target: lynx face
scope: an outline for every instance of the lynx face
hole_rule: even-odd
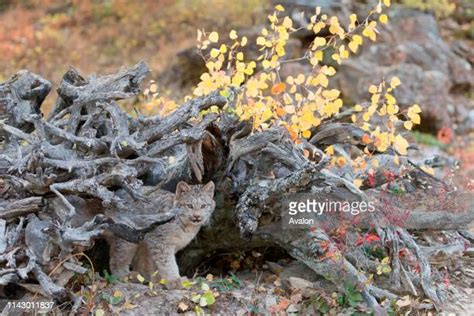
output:
[[[214,194],[214,184],[212,181],[205,185],[189,185],[184,182],[180,182],[177,184],[174,202],[174,206],[180,208],[182,211],[179,216],[180,221],[186,226],[202,226],[207,225],[213,212],[215,207],[215,203],[213,198]]]

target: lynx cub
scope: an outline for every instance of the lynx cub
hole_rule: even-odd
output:
[[[181,209],[178,215],[170,222],[160,226],[146,235],[144,241],[137,245],[118,238],[109,238],[110,254],[110,268],[112,273],[118,276],[128,275],[131,266],[136,271],[148,278],[155,271],[159,271],[159,277],[168,280],[176,280],[180,278],[179,271],[175,256],[177,252],[185,247],[194,239],[201,227],[207,224],[215,207],[215,203],[213,199],[214,191],[214,184],[212,181],[205,185],[189,185],[184,182],[178,182],[175,194],[163,191],[157,193],[161,195],[159,208],[168,208],[173,207]]]

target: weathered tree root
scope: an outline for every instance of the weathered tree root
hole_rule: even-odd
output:
[[[51,275],[51,265],[68,265],[74,271],[80,269],[79,262],[69,260],[79,251],[92,247],[94,241],[106,231],[131,242],[139,243],[149,231],[173,218],[176,209],[145,218],[133,210],[155,207],[150,192],[158,187],[173,189],[178,180],[193,182],[213,180],[219,190],[217,198],[216,224],[203,231],[198,241],[185,250],[199,260],[207,252],[265,245],[277,245],[321,275],[340,286],[343,279],[357,285],[367,303],[379,314],[385,313],[381,303],[383,299],[394,299],[403,291],[428,297],[438,309],[443,305],[443,294],[437,286],[437,276],[430,264],[430,258],[441,251],[456,253],[460,252],[461,242],[456,241],[446,247],[420,245],[407,230],[390,225],[380,215],[363,218],[358,226],[365,231],[374,228],[391,257],[390,285],[370,283],[367,275],[377,269],[377,263],[354,244],[345,252],[340,251],[325,228],[289,230],[282,229],[281,209],[282,199],[294,193],[310,193],[322,200],[366,200],[368,187],[365,182],[360,189],[354,186],[351,172],[338,174],[328,169],[328,159],[321,150],[332,144],[344,156],[347,146],[360,146],[360,130],[350,124],[337,122],[342,116],[323,121],[310,141],[296,145],[283,128],[273,128],[253,134],[250,122],[242,122],[226,111],[199,116],[212,106],[224,107],[228,100],[217,91],[188,101],[166,117],[132,117],[121,110],[115,101],[136,95],[148,69],[143,62],[112,75],[84,78],[73,67],[65,74],[58,90],[58,101],[46,120],[40,116],[39,107],[51,88],[49,81],[27,71],[21,71],[0,86],[0,139],[2,143],[0,160],[0,286],[10,283],[22,283],[31,276],[38,281],[44,293],[58,301],[73,300],[76,310],[80,301],[66,288],[67,280],[59,285]],[[406,229],[460,229],[468,226],[474,218],[473,209],[465,213],[451,214],[442,212],[414,214]],[[413,270],[408,260],[399,256],[402,248],[419,263],[419,273]],[[341,218],[325,215],[320,220],[328,222],[328,229],[341,225]],[[378,175],[376,187],[383,186],[386,181]],[[422,176],[412,165],[411,177]],[[386,164],[382,163],[376,174],[382,175]],[[326,257],[328,246],[332,254],[331,258]],[[152,189],[144,184],[159,185]],[[381,157],[391,155],[374,153]],[[272,220],[262,223],[264,217]]]

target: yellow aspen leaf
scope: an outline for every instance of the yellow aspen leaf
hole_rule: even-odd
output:
[[[354,124],[357,120],[357,118],[355,114],[352,114],[351,116],[351,120]]]
[[[330,103],[325,104],[322,110],[322,114],[324,114],[328,116],[329,117],[333,115],[333,114],[337,114],[339,111],[339,107],[333,102],[328,102]]]
[[[280,4],[279,4],[275,6],[275,9],[280,12],[284,12],[285,11],[284,7]]]
[[[222,53],[226,53],[227,51],[227,46],[224,44],[223,43],[220,47],[219,51]]]
[[[266,108],[262,114],[262,121],[266,121],[272,117],[273,117],[273,113],[271,109],[270,108]]]
[[[333,89],[329,90],[324,90],[322,93],[323,97],[329,100],[333,100],[337,98],[340,94],[340,91],[336,89]]]
[[[334,149],[333,145],[328,146],[325,150],[326,154],[330,155],[334,155]]]
[[[229,38],[232,40],[238,39],[237,38],[238,36],[236,31],[235,30],[231,30],[229,34]]]
[[[404,126],[407,130],[411,130],[413,126],[413,123],[410,121],[406,121],[404,122]]]
[[[401,84],[401,82],[399,78],[395,76],[396,77],[392,77],[390,83],[391,88],[395,88]]]
[[[266,69],[270,67],[271,66],[271,62],[268,60],[263,60],[262,63],[263,68]]]
[[[370,40],[375,41],[376,41],[376,36],[375,29],[377,22],[373,21],[371,21],[368,26],[365,27],[362,33],[362,35],[369,38]]]
[[[315,86],[317,85],[321,85],[323,87],[327,87],[329,82],[325,74],[320,73],[320,74],[317,75],[311,83],[311,84]]]
[[[305,77],[304,74],[299,74],[295,80],[295,84],[298,85],[304,84],[302,83],[305,81]]]
[[[137,274],[137,276],[136,277],[139,282],[142,283],[146,280],[145,279],[141,274]]]
[[[354,53],[358,53],[357,52],[359,45],[353,40],[350,42],[349,42],[348,46],[350,50]]]
[[[289,114],[293,114],[297,111],[296,110],[294,105],[289,105],[285,106],[285,112]]]
[[[280,94],[284,92],[286,88],[286,84],[282,82],[274,85],[271,89],[272,94],[276,95]]]
[[[335,68],[333,67],[327,67],[323,69],[324,74],[325,74],[329,76],[333,76],[336,72]]]
[[[158,89],[158,88],[157,84],[151,84],[149,88],[149,91],[152,93],[156,93]]]
[[[313,42],[313,49],[317,49],[315,48],[326,45],[326,41],[327,42],[325,38],[323,37],[316,37]]]
[[[304,130],[302,133],[302,136],[307,139],[310,138],[311,134],[312,133],[308,130]]]
[[[396,103],[396,99],[390,94],[386,93],[388,94],[385,94],[385,97],[387,104],[392,105],[394,105]]]
[[[210,53],[210,56],[213,58],[217,58],[215,57],[219,56],[220,52],[218,49],[214,48],[213,48]]]
[[[335,53],[336,54],[332,54],[331,57],[331,58],[337,62],[339,64],[341,63],[341,59],[340,55]]]
[[[373,94],[371,98],[371,103],[376,105],[378,102],[380,98],[380,94],[376,93],[377,94]]]
[[[407,115],[414,124],[420,124],[421,120],[421,118],[419,114],[421,112],[421,108],[416,104],[415,104],[409,108],[408,111]]]
[[[386,24],[387,24],[388,20],[388,16],[386,14],[382,14],[381,16],[380,14],[379,20],[381,23]]]
[[[373,85],[370,85],[368,89],[369,93],[374,94],[378,92],[378,90],[377,86]]]
[[[256,41],[257,45],[264,46],[265,46],[266,42],[265,38],[262,36],[258,36],[260,37],[257,37]]]
[[[420,124],[421,122],[421,118],[419,114],[414,114],[410,117],[411,119],[411,121],[415,124]]]
[[[248,42],[248,40],[246,36],[243,36],[241,40],[240,44],[242,47],[246,46],[247,42]]]
[[[314,24],[313,28],[312,29],[315,34],[318,34],[326,25],[325,23],[320,21],[320,22]]]
[[[299,127],[296,125],[299,121],[299,116],[297,115],[292,115],[291,117],[291,121],[294,125],[293,127],[295,131],[299,130]]]
[[[409,108],[409,113],[421,113],[421,109],[419,105],[417,104],[415,104]]]
[[[202,96],[204,93],[202,88],[200,87],[196,87],[198,88],[194,89],[193,94],[196,96]]]
[[[350,21],[349,30],[353,30],[355,28],[357,20],[357,15],[355,14],[351,14],[349,18],[350,18]]]
[[[237,60],[242,61],[244,58],[244,54],[242,52],[238,52],[236,55]]]
[[[409,145],[408,141],[402,136],[401,135],[397,135],[394,140],[393,143],[393,144],[395,148],[400,154],[405,155],[407,154],[407,150]]]
[[[383,0],[384,5],[388,7],[390,7],[391,3],[391,0]]]
[[[354,106],[354,110],[358,112],[361,112],[363,109],[361,105],[357,104]]]
[[[281,57],[283,57],[285,54],[285,50],[283,45],[277,45],[275,48],[276,51],[278,56]]]
[[[363,182],[363,180],[359,179],[354,179],[353,182],[354,186],[357,186],[355,187],[360,188],[362,186]]]
[[[367,112],[363,114],[362,117],[365,122],[366,120],[366,122],[370,120],[371,116],[371,115]]]
[[[361,45],[363,42],[363,38],[359,35],[355,34],[357,35],[353,35],[352,37],[352,41],[353,41],[359,45]]]
[[[253,74],[254,72],[253,68],[249,67],[247,67],[244,71],[245,74],[249,76]]]
[[[217,32],[211,32],[209,36],[209,41],[210,41],[214,43],[218,42],[219,38],[219,36]]]
[[[283,21],[283,24],[282,25],[287,29],[291,29],[293,25],[293,21],[288,17],[285,17]]]
[[[398,113],[399,109],[399,107],[398,106],[393,104],[389,104],[388,106],[387,104],[387,113],[391,115]]]
[[[314,53],[314,56],[317,60],[322,61],[323,59],[323,55],[324,55],[323,51],[318,51]]]
[[[341,58],[345,59],[349,58],[349,51],[344,48],[344,46],[343,44],[340,48],[340,54]]]

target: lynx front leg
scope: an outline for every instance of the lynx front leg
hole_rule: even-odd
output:
[[[156,247],[149,247],[151,254],[153,260],[161,278],[170,281],[174,281],[180,279],[179,269],[176,261],[175,254],[173,249],[161,249],[155,246]]]
[[[111,273],[119,277],[124,277],[130,273],[130,267],[137,250],[138,245],[133,243],[128,242],[115,236],[111,236],[113,237],[107,238],[109,244],[110,250],[110,267]]]

